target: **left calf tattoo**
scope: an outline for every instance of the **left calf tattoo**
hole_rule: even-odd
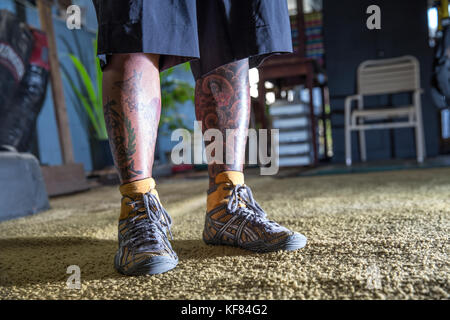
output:
[[[223,154],[232,159],[231,163],[218,164],[216,163],[209,163],[208,168],[210,180],[210,187],[214,186],[216,176],[221,172],[230,170],[237,171],[243,171],[243,166],[245,159],[245,150],[248,130],[250,111],[250,101],[248,71],[249,71],[248,59],[243,59],[218,68],[212,72],[196,81],[195,94],[195,107],[197,120],[201,121],[203,133],[208,129],[217,129],[221,131],[224,138]],[[234,136],[234,144],[227,143],[225,138],[227,129],[232,129]],[[206,145],[213,142],[209,141]]]

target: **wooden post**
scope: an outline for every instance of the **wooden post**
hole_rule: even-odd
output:
[[[298,54],[301,58],[306,56],[306,45],[305,26],[304,17],[303,0],[297,0],[297,23],[298,37],[299,49]]]
[[[59,136],[59,140],[62,156],[63,164],[69,164],[74,163],[73,149],[65,101],[61,76],[59,68],[59,60],[58,60],[56,43],[54,33],[52,16],[51,11],[51,4],[46,0],[37,0],[40,22],[42,30],[46,33],[49,47],[49,53],[50,75],[53,101]]]
[[[310,59],[307,64],[306,87],[309,93],[309,100],[310,118],[311,124],[310,128],[311,134],[311,142],[313,146],[313,161],[314,161],[313,165],[317,165],[318,161],[317,135],[316,126],[316,119],[315,112],[313,94],[314,80],[314,76],[313,63]]]

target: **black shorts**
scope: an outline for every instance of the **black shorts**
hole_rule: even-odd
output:
[[[93,0],[96,10],[99,27],[98,40],[98,53],[102,67],[105,67],[111,54],[120,53],[134,53],[139,52],[160,54],[160,71],[190,60],[193,74],[196,79],[221,66],[234,61],[249,58],[250,68],[258,66],[267,56],[276,53],[292,52],[292,42],[290,25],[286,0]]]

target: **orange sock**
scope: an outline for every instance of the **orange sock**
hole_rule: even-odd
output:
[[[225,171],[218,174],[215,178],[215,190],[209,190],[207,198],[207,212],[209,212],[220,205],[228,203],[228,201],[225,197],[231,194],[231,190],[225,189],[223,188],[227,187],[244,184],[244,173],[237,171]]]
[[[127,204],[131,201],[143,199],[142,198],[145,193],[150,193],[156,196],[157,199],[159,200],[158,192],[156,190],[156,184],[154,178],[146,178],[146,179],[135,181],[121,185],[119,189],[122,195],[121,207],[121,211],[119,219],[120,220],[124,219],[128,217],[130,212],[134,208]]]

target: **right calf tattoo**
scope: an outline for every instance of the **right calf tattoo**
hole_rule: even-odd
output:
[[[197,80],[195,90],[196,98],[195,107],[197,120],[202,122],[202,129],[204,134],[207,129],[216,129],[220,130],[224,138],[223,143],[223,155],[230,156],[232,162],[219,164],[214,162],[208,164],[209,178],[209,185],[211,189],[215,184],[215,178],[220,172],[232,170],[233,171],[243,171],[244,160],[250,114],[250,101],[248,72],[249,68],[248,59],[244,59],[219,67],[207,75]],[[234,144],[230,144],[225,138],[227,135],[227,130],[231,130],[234,134],[235,139]],[[209,142],[205,142],[205,147],[213,142]]]
[[[110,143],[111,150],[115,158],[115,164],[122,181],[130,180],[143,174],[143,170],[137,170],[135,167],[135,161],[133,158],[136,152],[136,136],[135,131],[130,120],[123,111],[118,110],[118,103],[114,100],[110,100],[104,106],[104,111],[105,121],[111,138]]]
[[[122,81],[117,81],[117,77],[104,77],[104,115],[110,143],[111,150],[113,154],[115,165],[120,177],[121,183],[126,183],[151,177],[160,113],[161,103],[159,90],[154,90],[155,86],[153,85],[146,86],[144,81],[142,72],[137,72],[134,68],[132,76]],[[150,77],[151,81],[157,81],[159,89],[159,73],[154,77]]]

